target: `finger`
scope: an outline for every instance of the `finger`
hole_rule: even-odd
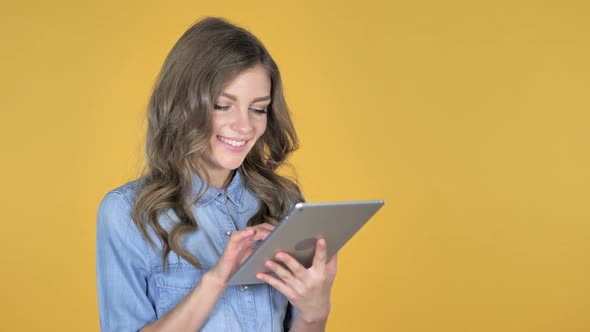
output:
[[[329,265],[335,267],[337,266],[337,254],[336,254],[328,261],[327,265]]]
[[[264,240],[270,233],[274,227],[273,225],[266,223],[254,226],[248,227],[239,231],[233,232],[230,236],[230,241],[228,244],[228,246],[244,248],[251,246],[253,242],[258,241]]]
[[[237,266],[237,265],[243,261],[242,257],[252,252],[252,238],[255,233],[254,229],[253,230],[240,231],[232,233],[229,241],[217,265],[222,277],[228,277]]]
[[[245,248],[243,252],[240,254],[239,263],[240,264],[241,264],[254,252],[254,248],[252,246],[248,246],[250,247]]]
[[[316,248],[313,261],[313,267],[321,270],[322,272],[325,267],[327,258],[327,249],[326,240],[322,238],[320,238],[316,243]]]
[[[283,282],[278,279],[273,277],[268,274],[264,273],[257,273],[255,277],[270,285],[285,296],[288,300],[292,301],[294,300],[296,295],[294,291],[288,286]]]
[[[307,284],[309,280],[309,275],[307,269],[303,266],[293,257],[285,253],[278,253],[275,257],[280,257],[279,262],[274,262],[270,260],[266,262],[266,266],[272,270],[275,274],[297,294],[305,294],[308,287]],[[281,262],[284,266],[280,264]]]
[[[230,237],[230,241],[232,240],[236,241],[240,241],[242,239],[252,236],[256,234],[256,229],[252,228],[246,228],[244,229],[239,231],[235,231],[231,233]]]
[[[241,251],[245,248],[251,246],[254,241],[254,238],[256,234],[256,230],[252,229],[247,229],[231,233],[230,239],[226,248],[230,251]]]
[[[263,228],[258,228],[254,237],[255,242],[256,241],[260,241],[266,239],[266,238],[270,233],[271,232]]]
[[[337,254],[335,254],[328,262],[326,266],[326,269],[332,279],[334,279],[336,274],[337,268]]]
[[[300,279],[304,279],[305,277],[306,268],[302,265],[294,258],[290,255],[286,253],[282,252],[280,252],[275,255],[276,259],[281,262],[285,264],[290,271]]]
[[[278,263],[271,260],[267,260],[264,265],[270,270],[276,274],[283,282],[288,283],[292,283],[294,277],[292,273],[287,269]]]
[[[263,223],[256,226],[257,227],[263,228],[269,231],[269,232],[273,232],[271,231],[274,230],[275,226],[271,224],[267,223]]]
[[[269,224],[259,224],[261,225],[254,226],[258,233],[260,233],[259,240],[263,240],[274,230],[274,226]]]

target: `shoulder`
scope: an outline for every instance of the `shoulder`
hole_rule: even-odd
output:
[[[111,273],[131,273],[128,269],[141,272],[147,276],[151,268],[151,255],[146,242],[134,222],[131,214],[136,190],[136,182],[131,182],[110,191],[102,199],[98,209],[96,227],[96,244],[97,266],[100,275],[104,278],[112,278]]]
[[[118,201],[122,201],[126,202],[130,207],[132,205],[136,195],[138,184],[138,179],[127,183],[117,188],[113,189],[107,193],[101,201],[101,205],[106,204],[112,204]]]
[[[128,227],[133,226],[131,212],[137,189],[137,181],[133,181],[109,191],[102,199],[99,205],[97,219],[98,235],[106,233],[119,233],[129,231]]]

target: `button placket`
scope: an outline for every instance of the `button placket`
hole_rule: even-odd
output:
[[[237,230],[233,221],[233,219],[227,208],[225,204],[221,202],[222,196],[220,195],[216,198],[219,200],[215,203],[224,217],[218,219],[217,225],[219,230],[223,235],[224,239],[224,246],[227,244],[233,232]]]

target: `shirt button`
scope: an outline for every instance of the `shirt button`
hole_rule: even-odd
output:
[[[229,231],[226,231],[225,235],[227,235],[225,236],[229,238],[231,236],[232,232],[228,230]]]
[[[248,290],[248,286],[246,285],[242,285],[241,288],[242,292],[246,292]]]

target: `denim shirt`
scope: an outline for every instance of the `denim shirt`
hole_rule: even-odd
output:
[[[136,195],[137,181],[129,183],[108,193],[100,204],[97,221],[97,281],[101,331],[137,331],[146,325],[160,318],[182,300],[200,280],[204,273],[216,264],[229,240],[231,232],[245,228],[249,219],[258,209],[259,201],[255,195],[244,186],[240,172],[236,172],[226,191],[211,187],[191,209],[198,223],[198,229],[183,236],[182,244],[202,265],[202,270],[196,268],[173,252],[169,254],[165,273],[161,259],[159,241],[150,227],[148,231],[157,244],[155,248],[149,245],[132,221],[130,213]],[[296,312],[282,294],[267,284],[228,286],[214,306],[201,331],[282,331],[290,326]],[[169,231],[178,219],[172,211],[160,214],[158,222]],[[200,188],[202,181],[194,175],[194,188]]]

